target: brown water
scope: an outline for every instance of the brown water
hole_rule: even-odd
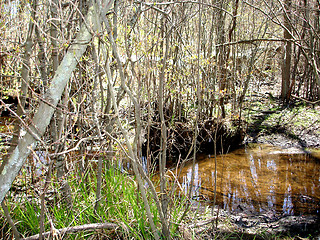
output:
[[[305,154],[284,154],[274,147],[262,145],[237,150],[225,155],[217,156],[217,168],[216,203],[226,210],[235,212],[244,210],[255,213],[260,213],[266,211],[272,211],[276,213],[294,215],[316,213],[320,213],[320,161],[309,157]],[[193,192],[193,199],[206,203],[213,204],[214,197],[215,159],[211,156],[200,156],[195,166],[195,176]],[[191,163],[183,167],[179,180],[185,192],[187,192],[190,186],[192,167]]]

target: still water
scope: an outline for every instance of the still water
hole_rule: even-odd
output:
[[[243,149],[239,149],[228,154],[217,156],[216,193],[216,203],[226,210],[236,212],[245,210],[254,213],[260,213],[266,211],[271,211],[281,214],[295,215],[316,213],[320,213],[320,160],[312,158],[305,154],[287,154],[283,153],[274,147],[263,145],[255,145]],[[193,199],[198,200],[199,202],[212,204],[214,199],[215,185],[215,160],[214,156],[200,156],[195,166],[195,175],[193,191]],[[192,163],[189,163],[183,168],[179,177],[179,181],[182,185],[186,194],[190,187],[192,167]]]

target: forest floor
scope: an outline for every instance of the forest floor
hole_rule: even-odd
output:
[[[269,144],[286,149],[299,149],[307,151],[320,148],[320,104],[311,104],[311,103],[297,98],[293,98],[293,101],[287,105],[283,105],[279,97],[274,97],[277,93],[274,89],[279,90],[278,86],[271,85],[269,83],[259,89],[259,93],[254,94],[248,99],[247,106],[244,111],[248,123],[246,143],[258,143]]]

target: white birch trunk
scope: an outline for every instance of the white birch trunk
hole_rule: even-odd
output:
[[[18,144],[12,153],[7,163],[0,174],[0,202],[2,202],[12,183],[19,172],[31,150],[35,148],[37,143],[41,138],[49,124],[58,102],[60,99],[64,89],[79,61],[86,49],[88,44],[92,38],[92,32],[97,29],[97,21],[96,23],[97,10],[94,4],[89,9],[88,14],[83,25],[80,30],[74,42],[69,48],[61,63],[58,68],[45,96],[46,102],[41,102],[38,110],[35,114],[32,120],[33,124],[30,128],[32,132],[28,132],[20,139]],[[110,8],[112,0],[107,0],[105,6]],[[109,9],[105,9],[106,12]]]

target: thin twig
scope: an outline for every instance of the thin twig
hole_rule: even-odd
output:
[[[57,153],[53,153],[48,155],[51,156],[57,156],[61,155],[74,151],[78,150],[79,145],[84,141],[88,140],[97,139],[101,139],[100,135],[99,137],[93,136],[95,137],[88,137],[80,139],[76,145],[76,146],[70,149]],[[104,136],[103,134],[102,137]]]

